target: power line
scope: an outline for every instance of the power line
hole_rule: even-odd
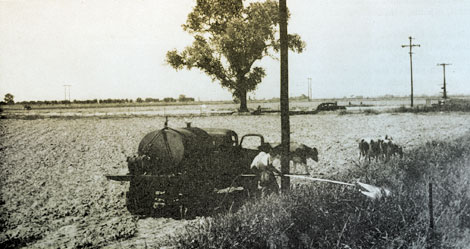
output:
[[[412,48],[415,47],[420,47],[420,44],[412,44],[412,39],[413,39],[410,35],[409,40],[409,45],[402,45],[402,48],[407,47],[411,48],[410,49],[409,53],[410,55],[410,63],[411,81],[411,107],[413,107],[413,76],[412,59]]]
[[[450,65],[452,64],[444,63],[439,63],[441,64],[437,64],[437,66],[442,66],[443,68],[443,88],[442,86],[443,92],[443,99],[447,99],[446,81],[445,73],[445,69],[446,65]]]

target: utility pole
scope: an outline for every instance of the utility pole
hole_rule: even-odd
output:
[[[280,48],[280,98],[281,120],[281,141],[282,147],[281,156],[281,170],[282,174],[289,174],[289,163],[290,141],[290,133],[289,110],[289,102],[288,79],[288,43],[287,20],[287,7],[286,0],[279,0],[279,4]],[[289,177],[283,176],[281,179],[281,188],[282,192],[287,192],[290,188],[290,181]]]
[[[67,92],[68,94],[68,99],[70,102],[70,89],[71,85],[63,85],[64,87],[64,100],[67,100]]]
[[[410,63],[411,81],[411,107],[413,107],[413,76],[412,59],[412,48],[415,47],[420,47],[420,45],[418,44],[412,44],[412,39],[413,39],[410,35],[409,40],[410,40],[409,45],[402,45],[402,48],[407,47],[411,48],[410,49],[409,53],[410,55]]]
[[[311,82],[312,78],[309,77],[307,78],[308,82],[308,101],[311,101],[312,97],[312,89]]]
[[[443,92],[443,99],[446,100],[447,98],[446,82],[445,71],[446,65],[450,65],[452,64],[443,63],[439,63],[441,64],[437,64],[437,66],[442,66],[443,68],[443,88],[442,86]]]

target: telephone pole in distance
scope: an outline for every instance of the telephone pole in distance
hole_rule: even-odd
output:
[[[308,101],[311,101],[312,97],[312,89],[311,82],[312,78],[309,77],[307,78],[308,82]]]
[[[443,88],[442,86],[443,92],[443,98],[444,100],[447,99],[446,81],[445,73],[445,69],[447,65],[451,65],[452,64],[444,63],[439,63],[441,64],[437,64],[437,66],[442,66],[443,68]]]
[[[411,48],[410,49],[409,53],[410,55],[410,63],[411,81],[411,107],[413,107],[413,76],[412,59],[412,53],[413,55],[412,48],[415,47],[420,47],[420,45],[418,44],[412,44],[412,39],[413,39],[410,35],[409,40],[409,45],[402,45],[402,48],[407,47]]]
[[[64,100],[67,100],[67,92],[68,94],[68,99],[70,102],[70,89],[71,85],[63,85],[64,87],[64,93],[65,97],[64,95]]]

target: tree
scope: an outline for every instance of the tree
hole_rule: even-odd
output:
[[[245,7],[242,0],[197,0],[197,4],[189,15],[183,29],[195,37],[193,45],[186,47],[181,53],[176,50],[168,51],[166,57],[167,63],[177,70],[183,69],[185,67],[189,70],[195,67],[209,75],[213,81],[218,81],[222,86],[232,92],[234,99],[240,103],[240,112],[247,112],[247,92],[255,90],[266,74],[264,68],[253,65],[266,56],[273,57],[272,52],[279,52],[280,43],[276,36],[278,32],[279,14],[277,1],[268,0],[264,2],[254,2]],[[289,38],[289,48],[295,52],[302,52],[305,46],[299,35],[293,33]]]
[[[12,94],[8,93],[7,93],[4,98],[4,101],[8,104],[14,104],[14,96]]]

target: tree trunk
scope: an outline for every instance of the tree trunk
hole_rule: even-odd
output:
[[[249,111],[247,105],[247,92],[246,90],[242,90],[240,93],[239,99],[240,101],[240,105],[239,112],[247,112]]]

